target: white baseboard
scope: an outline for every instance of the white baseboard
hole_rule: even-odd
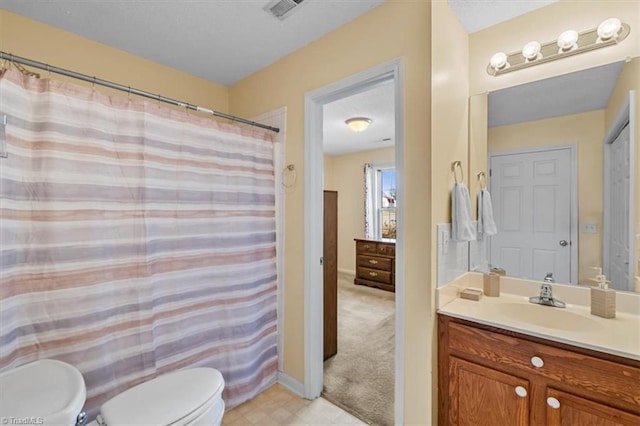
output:
[[[278,371],[277,376],[277,382],[290,391],[300,397],[304,397],[304,385],[300,382],[294,378],[288,375],[281,371]]]

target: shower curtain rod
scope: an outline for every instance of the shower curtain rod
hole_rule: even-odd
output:
[[[0,51],[0,58],[8,61],[13,62],[81,80],[140,96],[193,110],[210,114],[214,116],[231,120],[237,122],[279,133],[279,128],[256,122],[192,104],[176,100],[116,83],[57,67],[47,64]]]

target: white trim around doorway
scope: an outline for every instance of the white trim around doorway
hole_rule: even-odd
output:
[[[396,170],[400,177],[397,181],[397,191],[398,223],[396,245],[396,260],[398,265],[402,265],[404,233],[402,205],[404,200],[402,178],[403,174],[403,60],[399,58],[305,94],[304,189],[304,271],[304,397],[311,399],[320,396],[323,386],[323,322],[322,241],[323,205],[322,201],[323,187],[323,142],[322,138],[323,118],[323,104],[367,90],[382,82],[394,80]],[[403,268],[399,267],[396,271],[395,287],[396,295],[395,367],[395,424],[403,424],[404,386],[404,279]]]

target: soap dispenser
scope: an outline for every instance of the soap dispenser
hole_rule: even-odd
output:
[[[615,318],[616,304],[616,291],[607,287],[609,283],[604,275],[601,268],[592,268],[598,271],[594,281],[596,282],[597,286],[591,288],[591,314],[605,318]]]

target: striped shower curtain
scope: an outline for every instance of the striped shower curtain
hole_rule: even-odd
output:
[[[136,98],[109,96],[92,89],[52,80],[31,78],[10,68],[0,78],[0,117],[6,114],[8,123],[2,134],[9,158],[0,158],[0,371],[41,358],[55,358],[76,366],[84,376],[88,391],[86,407],[92,418],[104,401],[132,386],[169,371],[196,366],[209,366],[219,369],[227,382],[224,397],[230,407],[252,397],[274,381],[277,368],[275,214],[273,147],[269,134],[220,123]]]

